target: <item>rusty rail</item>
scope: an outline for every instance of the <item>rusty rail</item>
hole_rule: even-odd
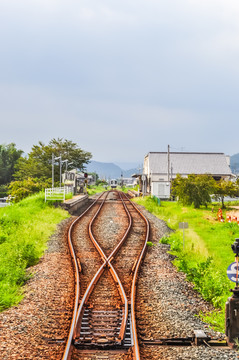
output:
[[[108,195],[103,199],[102,203],[89,224],[89,235],[95,247],[99,253],[103,262],[89,284],[79,305],[79,294],[80,290],[79,279],[79,270],[71,239],[72,228],[82,216],[84,216],[97,201],[101,198],[102,194],[90,205],[88,209],[71,224],[68,233],[68,240],[69,246],[75,269],[75,279],[76,283],[75,292],[75,302],[73,316],[71,324],[70,331],[62,360],[70,360],[72,340],[80,336],[80,326],[86,303],[90,296],[94,288],[104,271],[106,266],[108,266],[119,291],[124,308],[122,321],[118,339],[120,344],[124,337],[128,315],[128,300],[121,282],[111,262],[118,251],[123,244],[132,226],[132,217],[121,194],[119,193],[120,198],[127,214],[129,220],[129,224],[125,233],[121,240],[108,257],[106,255],[94,237],[92,231],[92,225],[102,208]],[[144,255],[145,255],[147,242],[149,237],[149,223],[145,216],[142,213],[129,198],[125,194],[125,197],[144,220],[146,225],[146,234],[143,247],[140,254],[136,260],[132,269],[133,277],[131,288],[130,303],[131,301],[131,318],[133,342],[133,360],[140,360],[139,348],[137,334],[135,310],[136,286],[139,269]]]
[[[112,260],[114,255],[117,253],[124,242],[129,232],[132,225],[132,218],[120,194],[121,200],[123,204],[129,220],[129,224],[121,240],[108,258],[94,237],[92,230],[92,225],[94,221],[100,212],[105,202],[107,197],[104,200],[89,224],[89,234],[92,241],[97,250],[101,256],[101,257],[104,262],[101,267],[97,272],[92,280],[88,286],[80,304],[76,319],[75,326],[76,327],[73,338],[75,339],[80,336],[80,325],[84,311],[85,305],[96,284],[100,278],[106,265],[108,265],[110,269],[111,274],[117,286],[124,308],[123,318],[120,329],[119,336],[119,344],[123,341],[127,323],[128,313],[128,300],[126,295],[122,284],[113,266],[110,261]]]
[[[150,225],[147,219],[131,200],[125,195],[129,201],[144,220],[146,225],[146,234],[144,244],[140,254],[137,261],[136,266],[134,266],[134,272],[131,290],[131,320],[132,324],[133,346],[133,352],[134,360],[140,360],[140,354],[138,341],[137,332],[136,320],[135,309],[136,287],[137,279],[140,266],[144,256],[146,252],[147,243],[149,236]]]
[[[73,314],[69,333],[62,360],[69,360],[71,355],[71,348],[74,331],[79,301],[80,288],[79,277],[79,267],[77,259],[74,250],[71,237],[73,227],[95,204],[104,194],[103,192],[83,213],[72,222],[69,228],[68,233],[68,244],[72,258],[73,264],[75,271],[75,297]]]

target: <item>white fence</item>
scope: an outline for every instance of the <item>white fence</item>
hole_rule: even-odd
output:
[[[65,199],[66,194],[73,192],[73,187],[69,186],[64,186],[66,187],[50,188],[45,189],[45,201],[50,200],[55,200],[64,201]]]
[[[5,198],[0,198],[0,207],[4,207],[10,205],[10,198],[8,197],[3,197]]]

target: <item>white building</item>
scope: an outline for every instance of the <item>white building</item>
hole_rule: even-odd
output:
[[[201,174],[208,174],[213,176],[216,180],[220,180],[221,178],[230,179],[232,175],[230,167],[230,157],[222,153],[199,153],[177,152],[150,152],[145,156],[144,161],[143,174],[146,174],[145,190],[152,195],[154,195],[162,199],[166,199],[170,198],[170,189],[171,181],[179,174],[184,177],[186,177],[190,174],[200,175]]]

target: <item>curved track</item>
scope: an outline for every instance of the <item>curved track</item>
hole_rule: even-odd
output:
[[[121,352],[127,349],[131,359],[140,359],[135,316],[135,308],[136,284],[139,268],[145,252],[149,234],[149,222],[126,195],[117,191],[110,191],[103,194],[96,199],[86,211],[71,224],[68,234],[68,241],[75,270],[75,303],[71,326],[64,354],[62,360],[79,359],[81,351],[96,349],[95,351],[109,349]],[[113,233],[104,233],[105,224],[115,222],[121,226],[115,227]],[[87,223],[88,233],[82,236],[83,222]],[[114,218],[114,212],[118,213],[117,222]],[[77,230],[81,223],[81,231]]]

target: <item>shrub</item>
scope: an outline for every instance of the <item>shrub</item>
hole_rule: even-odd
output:
[[[170,238],[167,236],[163,236],[160,240],[161,243],[164,244],[169,244],[170,242]]]
[[[14,181],[10,183],[9,188],[9,193],[13,199],[13,202],[18,202],[27,197],[34,194],[39,192],[50,186],[51,179],[45,179],[29,178],[25,180]]]

